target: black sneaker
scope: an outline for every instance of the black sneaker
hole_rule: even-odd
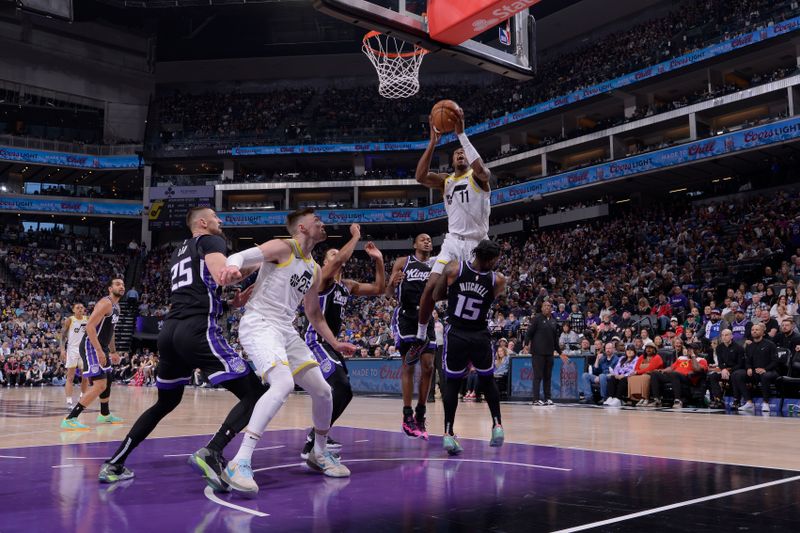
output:
[[[202,475],[208,485],[215,491],[226,492],[230,491],[228,484],[222,479],[221,475],[227,463],[221,453],[205,448],[201,448],[190,456],[188,461],[195,471]]]
[[[304,460],[308,459],[309,455],[313,449],[314,445],[314,441],[312,440],[307,440],[302,450],[300,455],[303,460]]]

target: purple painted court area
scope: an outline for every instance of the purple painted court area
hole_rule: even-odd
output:
[[[464,455],[451,459],[441,449],[441,438],[433,438],[430,443],[409,440],[398,433],[336,427],[332,435],[343,443],[343,458],[353,472],[351,479],[328,479],[303,467],[298,455],[306,433],[299,430],[267,432],[255,454],[253,464],[261,491],[255,500],[220,493],[214,502],[204,493],[204,483],[186,464],[188,454],[204,444],[207,437],[185,437],[154,439],[144,442],[128,461],[137,478],[122,485],[99,485],[96,475],[104,457],[114,450],[116,443],[0,449],[0,472],[4,481],[0,490],[0,531],[184,531],[369,531],[456,530],[553,531],[793,476],[793,472],[506,443],[501,449],[488,448],[487,442],[463,439]],[[767,491],[740,494],[741,501],[769,504],[775,510],[776,501],[787,500],[780,513],[754,518],[741,504],[737,511],[760,531],[793,529],[800,499],[800,485],[797,481],[778,485]],[[733,529],[745,523],[713,510],[705,517],[722,529]],[[669,530],[682,530],[681,522],[694,515],[687,507],[670,513]],[[638,526],[660,531],[660,513],[635,521]],[[252,512],[223,506],[223,502],[238,505]],[[232,457],[239,438],[227,450]]]

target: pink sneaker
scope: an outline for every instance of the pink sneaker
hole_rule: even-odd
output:
[[[416,419],[415,422],[419,436],[422,440],[429,441],[429,435],[426,429],[424,416],[422,419]]]
[[[420,432],[415,421],[413,417],[409,417],[404,419],[401,427],[403,431],[409,438],[413,438],[415,439],[420,437]]]

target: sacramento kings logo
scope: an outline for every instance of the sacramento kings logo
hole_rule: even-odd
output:
[[[246,369],[246,364],[241,358],[236,358],[231,360],[230,364],[232,371],[238,373],[243,373]]]
[[[330,359],[326,359],[320,364],[320,368],[323,373],[331,372],[332,368],[332,363]]]

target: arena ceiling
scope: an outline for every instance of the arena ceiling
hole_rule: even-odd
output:
[[[363,33],[362,29],[322,14],[314,9],[311,0],[75,0],[75,21],[91,21],[119,26],[157,36],[157,61],[171,61],[358,53]],[[600,28],[610,18],[622,20],[654,4],[664,4],[664,0],[615,0],[611,8],[606,0],[543,0],[532,9],[540,25],[558,30],[540,32],[539,47],[547,47],[550,40],[583,34]],[[606,20],[598,20],[600,7]],[[584,16],[576,18],[583,11]]]

